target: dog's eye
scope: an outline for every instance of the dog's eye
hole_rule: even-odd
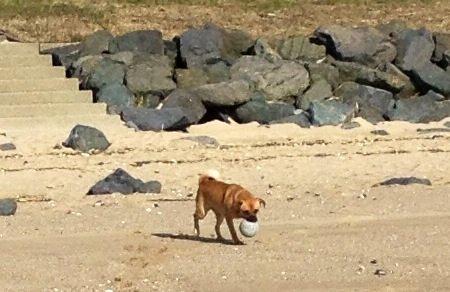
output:
[[[257,208],[256,210],[255,208],[254,213],[257,214],[259,210]]]

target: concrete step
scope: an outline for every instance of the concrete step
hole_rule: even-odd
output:
[[[27,55],[21,56],[23,55],[8,55],[4,56],[0,55],[0,67],[19,67],[42,66],[52,66],[52,56],[50,55],[39,55],[33,56]]]
[[[65,78],[65,67],[36,66],[31,66],[33,67],[26,66],[28,67],[20,67],[0,68],[0,80],[26,79],[39,79],[60,78]]]
[[[60,103],[92,103],[93,101],[92,91],[85,90],[87,91],[51,91],[29,92],[22,92],[0,93],[0,105],[18,105],[37,104]]]
[[[79,87],[78,79],[54,78],[48,79],[35,79],[27,80],[29,79],[21,80],[0,80],[0,93],[9,92],[21,92],[44,91],[54,91],[71,90],[78,91]]]
[[[29,117],[50,117],[54,116],[75,115],[106,115],[106,104],[100,103],[93,104],[87,103],[61,103],[59,104],[46,104],[24,105],[4,105],[0,106],[0,118]],[[31,124],[27,126],[31,129],[36,125]],[[3,127],[5,125],[0,125]]]
[[[11,55],[38,55],[39,53],[39,44],[37,43],[24,43],[10,42],[6,42],[4,43],[0,43],[0,56]]]

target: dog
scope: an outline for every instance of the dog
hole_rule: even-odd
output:
[[[228,184],[218,180],[219,175],[217,171],[211,171],[206,174],[200,176],[198,189],[196,197],[196,208],[193,215],[194,219],[194,232],[199,238],[200,234],[199,221],[205,218],[209,210],[213,210],[216,216],[216,220],[215,231],[217,236],[217,240],[224,241],[220,229],[222,222],[226,220],[234,244],[239,245],[244,244],[238,237],[235,229],[233,219],[241,218],[253,222],[257,222],[257,215],[261,207],[267,205],[263,199],[256,197],[247,190],[241,186],[236,184]]]

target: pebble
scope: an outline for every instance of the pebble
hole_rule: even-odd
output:
[[[386,271],[385,271],[381,269],[377,269],[374,273],[374,275],[380,276],[384,276],[386,275]]]

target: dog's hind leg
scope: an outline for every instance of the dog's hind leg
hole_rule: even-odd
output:
[[[196,209],[194,215],[193,213],[194,221],[194,233],[198,236],[200,236],[200,233],[199,220],[202,220],[206,215],[208,211],[209,210],[205,210],[203,195],[199,192],[197,193],[196,202]]]
[[[217,238],[219,241],[223,241],[224,239],[221,234],[221,232],[220,228],[222,223],[223,223],[224,217],[222,214],[216,213],[215,212],[216,217],[216,221],[215,230],[217,237]]]

